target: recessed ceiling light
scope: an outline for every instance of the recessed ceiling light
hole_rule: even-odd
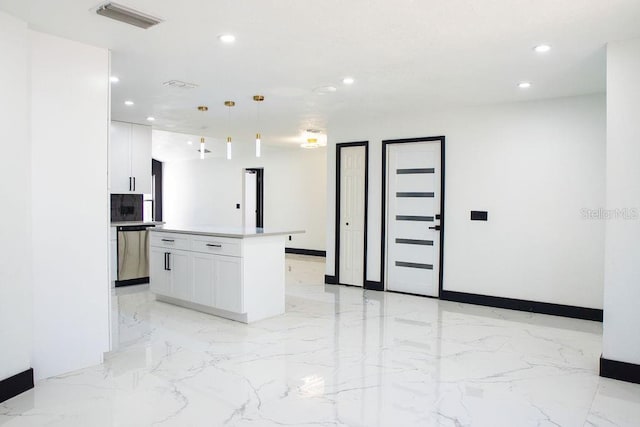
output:
[[[187,143],[188,145],[192,145],[194,143],[190,140],[188,140]]]
[[[110,78],[110,82],[114,83],[118,83],[120,81],[118,77],[116,76],[111,76]]]
[[[151,116],[150,116],[145,119],[148,121],[155,121],[155,118]]]
[[[355,79],[351,77],[345,77],[343,80],[343,84],[348,85],[350,85],[354,83],[355,81]]]
[[[130,100],[126,100],[125,102],[124,100],[124,104],[128,106],[133,106],[134,104],[134,102]]]
[[[524,81],[526,82],[520,82],[518,85],[518,87],[522,89],[526,89],[531,87],[531,84],[532,83]]]
[[[221,42],[226,43],[233,43],[235,40],[235,36],[231,34],[223,34],[218,37]]]
[[[546,44],[543,44],[535,46],[533,50],[538,53],[544,53],[548,52],[551,48],[551,46]]]

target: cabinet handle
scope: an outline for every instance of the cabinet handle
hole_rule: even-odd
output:
[[[170,258],[171,253],[167,253],[167,270],[170,271],[171,271]]]
[[[133,191],[136,191],[136,179],[137,178],[133,177]]]
[[[129,177],[129,191],[132,191],[132,177]]]
[[[167,257],[168,253],[166,251],[164,254],[164,269],[166,272],[167,268]]]
[[[211,247],[221,248],[223,246],[220,244],[206,244],[206,246]]]
[[[171,239],[163,239],[165,238],[161,239],[161,241],[166,242],[175,242],[175,240]]]

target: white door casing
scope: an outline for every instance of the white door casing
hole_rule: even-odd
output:
[[[365,184],[366,162],[366,150],[365,146],[340,147],[340,204],[339,235],[340,239],[339,250],[339,270],[338,275],[339,283],[363,287],[364,283],[365,209]]]
[[[437,297],[439,292],[440,244],[440,231],[433,228],[440,224],[441,178],[441,141],[404,142],[387,144],[386,198],[385,281],[387,290]]]

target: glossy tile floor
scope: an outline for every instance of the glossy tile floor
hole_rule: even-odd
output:
[[[4,426],[349,426],[530,426],[640,425],[640,386],[597,377],[598,358],[601,352],[601,325],[597,323],[452,303],[392,293],[364,292],[356,288],[322,285],[324,264],[317,259],[293,256],[287,258],[287,315],[246,325],[154,301],[146,287],[118,290],[114,306],[118,310],[117,349],[110,353],[103,364],[39,382],[35,389],[0,405],[0,425]]]

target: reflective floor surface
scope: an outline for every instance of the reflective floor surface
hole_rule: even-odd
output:
[[[324,264],[322,258],[287,256],[287,313],[278,317],[247,325],[155,301],[146,286],[118,290],[115,299],[114,351],[107,355],[103,364],[39,382],[36,388],[0,405],[0,423],[3,427],[26,426],[451,426],[591,426],[640,425],[640,386],[597,377],[601,345],[601,323],[459,304],[406,295],[368,291],[350,287],[323,285]]]

